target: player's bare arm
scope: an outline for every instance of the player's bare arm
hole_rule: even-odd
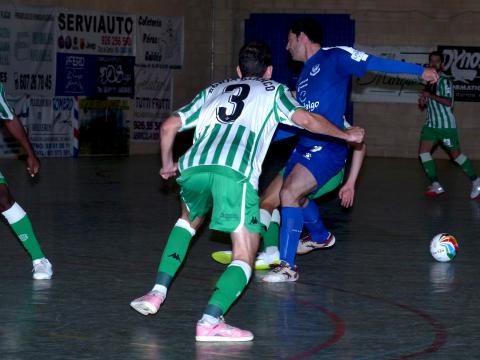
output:
[[[160,170],[160,174],[162,178],[167,179],[176,175],[177,168],[177,164],[173,160],[173,147],[174,141],[178,132],[182,126],[182,121],[178,115],[172,115],[164,121],[161,127],[160,132],[160,142],[161,154],[162,166]]]
[[[360,144],[353,144],[354,149],[349,174],[347,180],[340,190],[339,193],[339,197],[341,201],[341,205],[348,208],[352,206],[353,204],[355,193],[355,188],[356,182],[366,154],[366,146],[365,142]]]
[[[318,114],[309,112],[305,110],[299,109],[293,114],[292,119],[296,124],[312,132],[332,136],[345,140],[349,142],[358,143],[362,142],[364,137],[364,129],[357,127],[352,127],[344,131],[340,129],[322,116]]]
[[[26,153],[27,155],[27,170],[30,176],[34,177],[39,172],[40,166],[40,162],[35,153],[32,146],[27,134],[26,133],[23,126],[18,118],[14,117],[14,119],[10,121],[4,121],[5,125],[11,134],[20,144]]]

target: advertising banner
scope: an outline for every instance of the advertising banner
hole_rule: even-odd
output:
[[[480,78],[479,74],[480,64],[480,47],[450,46],[438,46],[438,50],[444,54],[445,67],[444,72],[453,78],[454,84],[454,91],[455,101],[477,102],[480,101]]]
[[[170,70],[163,70],[155,68],[136,66],[136,72],[135,76],[136,82],[136,89],[134,113],[133,128],[131,135],[131,140],[138,142],[159,142],[159,131],[161,122],[172,112],[172,75]]]
[[[28,94],[32,96],[53,96],[55,80],[55,65],[54,28],[55,20],[54,15],[50,9],[22,7],[14,7],[6,5],[0,5],[0,80],[4,85],[6,93],[10,95],[19,95]]]

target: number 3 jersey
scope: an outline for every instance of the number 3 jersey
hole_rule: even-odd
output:
[[[212,85],[198,94],[191,103],[176,111],[182,121],[181,131],[195,127],[193,146],[179,159],[178,166],[182,175],[190,171],[206,171],[223,172],[227,168],[234,170],[241,180],[246,180],[257,190],[263,161],[276,128],[279,123],[283,123],[296,126],[291,119],[294,112],[301,107],[291,95],[285,86],[272,80],[265,80],[258,78],[242,78],[244,79],[227,80]]]

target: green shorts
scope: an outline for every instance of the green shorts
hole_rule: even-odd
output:
[[[259,199],[257,191],[246,181],[239,181],[235,175],[231,177],[226,175],[213,172],[194,172],[190,171],[187,175],[183,175],[176,180],[181,188],[180,194],[190,213],[190,219],[192,222],[195,217],[201,217],[207,214],[212,207],[212,213],[210,227],[212,229],[230,233],[238,231],[244,225],[250,232],[259,233],[263,230],[260,222]]]
[[[450,150],[456,150],[460,149],[459,139],[458,136],[458,132],[456,128],[443,129],[439,128],[433,128],[424,126],[421,131],[421,135],[420,137],[421,141],[431,141],[435,143],[440,143],[446,148]]]
[[[329,179],[324,185],[308,196],[309,199],[316,199],[336,189],[343,181],[345,170],[345,168],[342,168],[337,174]],[[285,169],[284,167],[279,173],[283,178],[283,176]]]
[[[5,184],[7,184],[7,182],[5,178],[1,172],[0,173],[0,185]]]

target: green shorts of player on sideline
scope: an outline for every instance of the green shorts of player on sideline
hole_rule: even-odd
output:
[[[342,168],[336,175],[331,178],[321,187],[316,191],[308,196],[309,199],[316,199],[336,189],[343,181],[345,170],[345,168]],[[283,178],[283,176],[285,169],[284,167],[279,173]]]
[[[239,180],[235,171],[226,168],[222,173],[201,171],[203,172],[189,171],[187,175],[183,175],[176,180],[181,188],[180,194],[190,213],[190,219],[192,222],[195,217],[201,217],[207,214],[211,208],[212,210],[210,228],[229,233],[238,231],[244,225],[250,232],[259,233],[263,230],[260,222],[259,201],[258,193],[251,184],[244,180]],[[228,176],[230,171],[232,176]]]
[[[424,126],[421,131],[420,140],[423,141],[431,141],[434,143],[441,143],[446,148],[450,150],[456,150],[460,149],[458,133],[457,129],[455,128],[444,129],[440,128],[433,128]]]

